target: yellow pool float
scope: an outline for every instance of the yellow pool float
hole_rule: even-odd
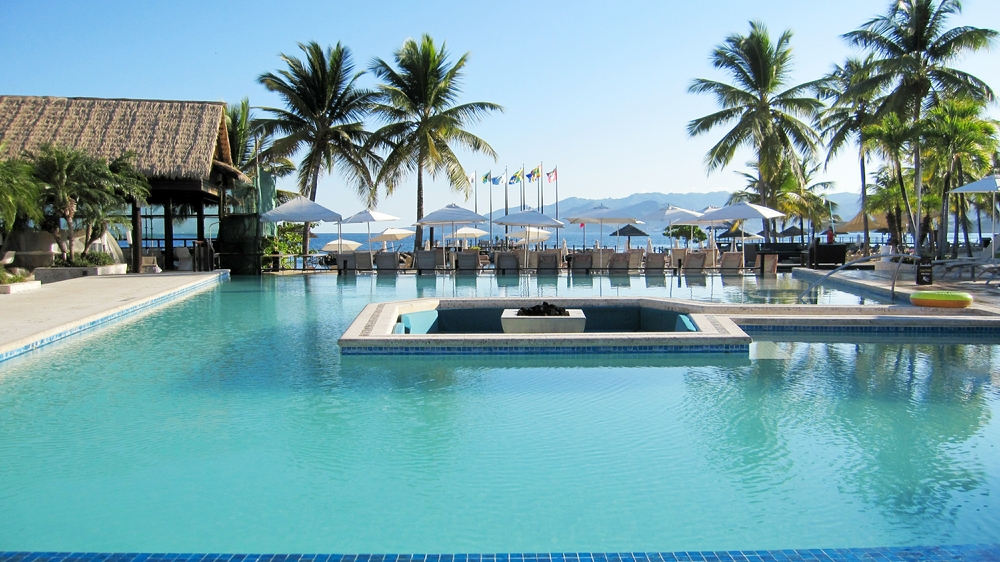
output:
[[[917,306],[932,307],[955,308],[965,308],[970,306],[973,301],[973,296],[969,293],[957,291],[919,291],[910,295],[910,303]]]

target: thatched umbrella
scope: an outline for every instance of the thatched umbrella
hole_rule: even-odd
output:
[[[632,236],[643,237],[648,237],[649,235],[631,224],[629,224],[612,233],[611,236],[620,237],[627,237],[626,249],[630,249],[630,240]]]

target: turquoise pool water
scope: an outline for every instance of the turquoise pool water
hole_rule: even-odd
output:
[[[0,364],[0,550],[218,552],[438,552],[711,550],[1000,542],[1000,380],[990,366],[1000,364],[1000,351],[989,345],[769,343],[751,360],[744,357],[431,357],[341,358],[335,341],[364,305],[371,301],[472,290],[449,280],[382,279],[319,276],[233,280],[180,302]],[[485,278],[483,291],[549,291],[544,287],[498,287]],[[588,294],[613,289],[597,277]],[[577,294],[564,277],[554,291]],[[827,293],[829,299],[858,299],[842,293]]]

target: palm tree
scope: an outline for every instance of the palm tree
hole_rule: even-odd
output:
[[[70,262],[75,258],[74,243],[77,210],[93,206],[109,206],[118,202],[112,187],[113,178],[106,162],[77,150],[47,144],[39,147],[37,151],[27,153],[28,159],[33,163],[35,180],[41,185],[41,200],[45,218],[43,222],[45,229],[52,233],[63,252],[68,255]],[[67,235],[64,239],[60,230],[60,219],[65,220]]]
[[[695,136],[706,133],[717,127],[736,123],[707,154],[706,161],[710,171],[728,166],[739,148],[748,148],[756,152],[762,205],[774,206],[778,179],[786,162],[793,166],[793,172],[801,176],[798,152],[811,156],[820,137],[806,121],[814,118],[823,103],[807,94],[819,85],[813,82],[787,87],[791,66],[790,31],[785,31],[776,42],[772,41],[765,26],[759,22],[751,22],[749,36],[733,34],[712,52],[711,59],[714,67],[723,70],[731,76],[733,84],[704,79],[695,79],[688,89],[691,93],[713,93],[723,110],[691,121],[688,125],[688,135]]]
[[[444,43],[438,48],[431,37],[425,34],[419,42],[408,38],[394,56],[395,67],[376,57],[369,68],[382,82],[378,87],[378,98],[372,113],[386,124],[373,134],[373,146],[388,150],[369,197],[372,204],[377,201],[379,185],[385,185],[386,195],[391,195],[410,172],[417,173],[417,221],[424,217],[423,198],[423,175],[426,170],[432,179],[444,172],[451,188],[468,196],[470,184],[466,173],[451,145],[456,144],[474,152],[483,153],[496,159],[496,153],[489,144],[465,129],[492,111],[503,111],[502,106],[487,102],[473,102],[456,105],[463,73],[469,54],[464,54],[451,65]],[[417,228],[415,247],[422,245],[422,229]]]
[[[956,208],[956,220],[959,220],[965,205],[949,201],[949,192],[953,186],[962,184],[963,164],[967,167],[989,168],[991,156],[997,147],[996,124],[983,116],[985,104],[966,98],[950,98],[944,100],[928,111],[925,121],[925,133],[927,141],[933,151],[937,153],[942,164],[942,191],[940,225],[938,233],[938,257],[943,258],[947,243],[948,217],[951,206]]]
[[[875,150],[884,158],[892,162],[895,183],[897,183],[908,221],[910,234],[916,237],[916,224],[910,201],[906,191],[902,164],[905,150],[913,138],[913,127],[906,124],[895,114],[890,113],[874,124],[863,127],[864,142],[868,145],[870,150]]]
[[[269,150],[273,138],[263,130],[249,103],[249,99],[245,97],[238,103],[228,104],[226,112],[226,124],[233,165],[250,178],[256,177],[258,169],[269,173],[276,177],[283,177],[295,171],[295,166],[288,158],[277,157]]]
[[[10,232],[19,218],[34,219],[40,218],[40,210],[38,206],[38,186],[33,178],[33,170],[30,164],[22,160],[16,159],[0,160],[0,186],[4,187],[0,191],[0,234],[5,234]],[[0,146],[0,153],[4,153],[3,146]]]
[[[960,95],[983,101],[993,101],[994,94],[987,84],[974,76],[948,66],[962,54],[988,48],[997,35],[996,31],[966,26],[946,29],[948,17],[961,12],[961,0],[894,0],[886,14],[869,20],[859,29],[843,35],[852,44],[869,50],[877,56],[870,78],[858,86],[859,90],[885,89],[889,92],[883,99],[880,110],[894,112],[917,123],[926,105],[935,103],[943,97]],[[922,194],[921,149],[919,138],[915,137],[912,145],[915,193]]]
[[[866,126],[875,123],[876,96],[878,92],[872,89],[859,90],[858,85],[869,78],[872,68],[873,57],[869,55],[865,60],[851,58],[846,61],[843,66],[837,65],[824,81],[820,93],[832,101],[831,106],[824,111],[820,117],[819,126],[828,140],[826,165],[846,144],[857,144],[861,181],[861,210],[863,218],[863,255],[869,255],[870,239],[867,198],[867,175],[866,170],[867,150],[863,131]]]
[[[275,139],[267,152],[269,158],[286,158],[301,150],[306,150],[298,169],[298,183],[301,194],[315,202],[319,179],[323,172],[331,173],[337,164],[360,195],[366,195],[371,184],[369,166],[377,164],[378,158],[365,148],[370,133],[364,130],[363,121],[370,108],[374,92],[359,87],[356,82],[363,72],[355,72],[349,49],[340,44],[324,49],[315,42],[298,45],[305,54],[305,61],[286,55],[280,55],[288,68],[261,75],[257,81],[270,91],[277,93],[285,101],[286,109],[264,108],[272,117],[260,121],[264,134],[284,135]],[[310,223],[306,223],[303,230],[303,253],[308,253]]]

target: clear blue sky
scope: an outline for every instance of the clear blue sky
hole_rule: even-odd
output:
[[[685,93],[695,77],[726,79],[708,64],[710,50],[732,32],[746,33],[749,19],[762,20],[774,34],[792,29],[796,83],[817,78],[852,52],[838,36],[886,9],[888,2],[868,0],[813,2],[800,0],[672,2],[520,1],[284,1],[103,1],[2,0],[0,8],[0,94],[238,101],[246,95],[255,106],[281,103],[255,82],[260,73],[280,68],[278,53],[297,54],[296,42],[345,43],[362,69],[374,56],[389,60],[404,39],[429,33],[456,55],[470,51],[463,100],[497,102],[507,109],[472,128],[499,153],[499,163],[475,154],[462,159],[470,174],[544,164],[546,171],[559,167],[561,197],[618,197],[637,192],[701,192],[740,189],[742,181],[733,171],[744,169],[750,154],[738,156],[732,167],[708,175],[703,156],[722,133],[691,139],[684,132],[687,121],[716,110],[712,98]],[[321,180],[318,201],[346,215],[363,207],[336,173]],[[965,0],[963,14],[950,23],[1000,29],[997,0]],[[1000,67],[995,49],[954,63],[1000,90]],[[415,180],[380,205],[380,210],[405,218],[392,226],[408,225],[415,217]],[[857,163],[849,152],[832,163],[826,177],[837,182],[836,191],[859,191]],[[451,202],[473,207],[439,181],[428,186],[425,207],[428,212]],[[480,188],[479,212],[489,209],[484,190]],[[502,206],[502,192],[495,192],[494,204]],[[546,201],[553,200],[552,186],[547,185]]]

